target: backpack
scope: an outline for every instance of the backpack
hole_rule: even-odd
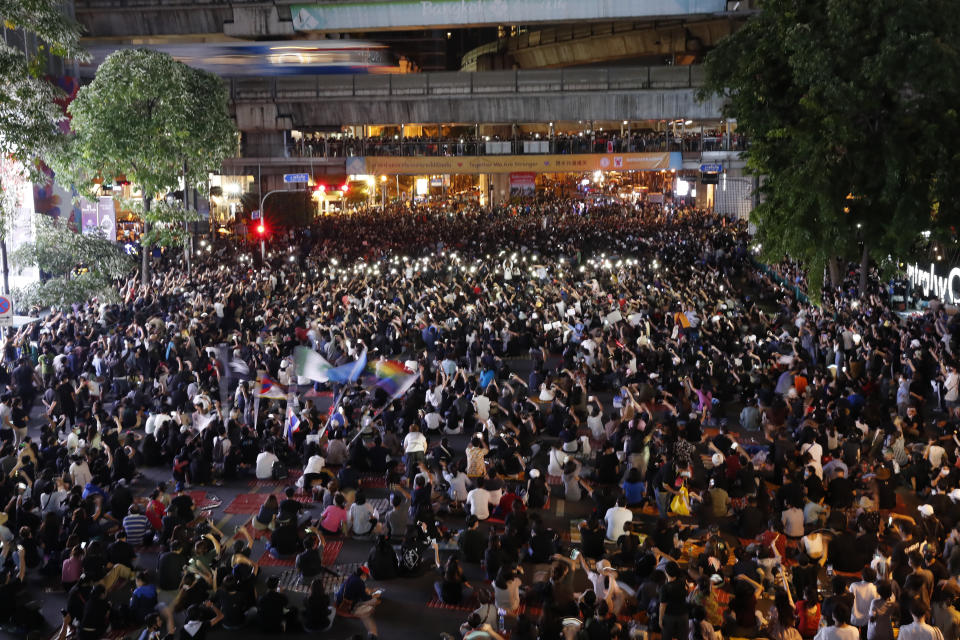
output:
[[[271,476],[274,480],[285,480],[288,476],[288,470],[287,466],[282,461],[278,460],[274,462],[272,467]]]

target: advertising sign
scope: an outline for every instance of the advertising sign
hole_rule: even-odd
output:
[[[547,173],[586,172],[617,170],[627,171],[681,168],[680,154],[660,153],[627,153],[614,155],[607,154],[541,155],[519,155],[452,157],[383,156],[355,157],[349,159],[348,171],[355,174],[386,175],[485,174],[521,173],[526,172],[541,174]],[[673,155],[677,156],[675,167],[673,161]]]
[[[510,174],[510,192],[511,196],[529,196],[535,194],[535,186],[536,174],[532,172],[516,172]]]
[[[108,240],[112,242],[116,242],[116,220],[113,197],[109,196],[100,196],[98,204],[98,225]]]

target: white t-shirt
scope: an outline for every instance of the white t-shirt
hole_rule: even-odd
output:
[[[325,461],[323,457],[319,455],[313,455],[308,460],[303,472],[305,474],[315,474],[320,473],[324,466]]]
[[[866,626],[869,620],[870,607],[873,599],[880,597],[876,587],[872,582],[858,581],[849,585],[849,590],[854,596],[854,603],[851,612],[850,624],[860,627]]]
[[[424,435],[419,432],[410,432],[404,437],[403,444],[404,452],[407,453],[421,452],[425,453],[427,448],[427,441]]]
[[[469,506],[470,512],[480,520],[485,520],[489,518],[489,512],[490,494],[486,489],[480,488],[475,488],[467,494],[466,502]]]
[[[75,485],[83,487],[92,480],[92,474],[86,462],[85,461],[78,464],[75,462],[70,465],[69,472]]]
[[[942,632],[937,628],[922,622],[918,623],[911,623],[900,627],[898,636],[898,640],[943,640]]]
[[[446,471],[442,474],[444,478],[450,486],[449,493],[450,498],[459,502],[465,501],[468,495],[467,488],[467,483],[468,475],[458,472],[456,476]]]
[[[478,418],[482,422],[486,422],[489,418],[490,400],[486,396],[478,395],[473,400]]]
[[[816,466],[822,469],[822,460],[823,448],[818,442],[814,442],[812,443],[803,445],[800,450],[801,455],[808,452],[810,453],[812,459],[816,464]]]
[[[815,636],[815,640],[859,640],[860,636],[859,631],[856,627],[850,625],[846,625],[842,627],[832,626],[821,627]]]
[[[942,466],[947,451],[942,447],[938,445],[931,445],[929,448],[928,459],[932,468],[936,469]]]
[[[272,471],[274,463],[280,459],[272,452],[264,451],[258,455],[256,462],[256,479],[270,479],[272,476]]]
[[[605,515],[606,529],[606,537],[610,540],[617,540],[620,536],[624,534],[624,525],[633,520],[633,513],[628,509],[624,507],[614,506],[607,510]]]

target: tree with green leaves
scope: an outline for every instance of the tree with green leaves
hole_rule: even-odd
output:
[[[55,165],[59,177],[73,183],[81,192],[96,193],[102,184],[110,183],[122,176],[140,190],[143,197],[143,216],[147,240],[167,246],[182,243],[186,236],[175,231],[170,219],[173,209],[153,213],[152,203],[175,189],[185,187],[184,192],[207,190],[209,174],[220,170],[223,160],[236,152],[236,131],[229,114],[226,87],[216,75],[191,68],[163,53],[149,50],[120,50],[110,55],[99,67],[93,82],[81,89],[69,108],[72,130]],[[143,242],[141,278],[144,284],[148,283],[150,244]],[[185,206],[178,226],[184,226],[192,215]]]
[[[921,231],[951,231],[958,223],[960,145],[955,144],[960,132],[960,10],[949,0],[762,0],[759,13],[741,29],[721,41],[706,59],[707,82],[703,94],[720,94],[727,98],[726,114],[751,141],[747,156],[748,171],[760,177],[760,203],[752,216],[765,257],[778,261],[784,254],[806,261],[815,294],[828,271],[833,288],[839,285],[839,265],[846,260],[861,260],[861,294],[870,258],[884,263],[888,257],[905,257],[916,245]]]
[[[48,55],[84,60],[85,54],[79,46],[80,26],[64,12],[62,3],[56,0],[0,0],[0,17],[6,30],[19,31],[25,46],[15,48],[0,40],[0,118],[0,191],[0,259],[2,263],[4,291],[9,291],[6,246],[12,216],[22,203],[21,197],[24,183],[43,181],[47,179],[40,170],[40,163],[57,145],[60,125],[66,117],[55,101],[61,92],[44,79]]]
[[[15,297],[19,306],[28,307],[63,306],[96,298],[102,301],[115,301],[117,297],[117,283],[130,275],[135,263],[118,245],[105,237],[101,231],[95,234],[78,234],[70,228],[67,221],[36,213],[34,222],[35,234],[33,241],[23,245],[10,255],[14,267],[23,268],[37,266],[47,277],[16,292]]]

